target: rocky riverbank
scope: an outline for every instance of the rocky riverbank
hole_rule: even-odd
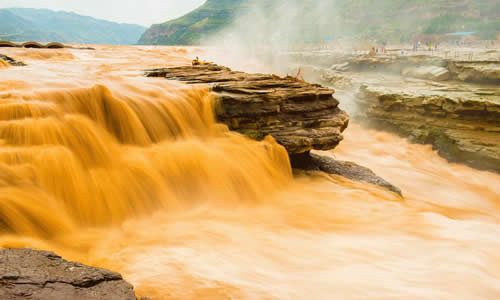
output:
[[[289,152],[293,167],[308,170],[315,170],[343,176],[350,179],[363,181],[375,184],[392,191],[401,194],[400,190],[378,177],[372,172],[355,164],[342,162],[334,162],[333,159],[322,158],[318,155],[309,153],[313,150],[332,150],[343,140],[342,132],[348,127],[349,115],[339,108],[339,101],[333,97],[334,90],[315,84],[311,84],[292,77],[282,77],[264,74],[251,74],[234,71],[226,67],[215,65],[197,65],[149,70],[144,74],[149,77],[165,77],[166,79],[182,81],[191,84],[208,84],[217,98],[216,113],[217,120],[227,125],[230,129],[257,140],[261,140],[266,136],[270,135]]]
[[[46,300],[65,300],[69,299],[90,300],[137,300],[132,286],[124,280],[120,274],[103,269],[86,266],[79,263],[69,262],[52,252],[27,249],[2,249],[0,253],[0,299],[19,300],[23,299]],[[145,297],[140,300],[147,300]]]
[[[424,93],[405,88],[391,88],[362,85],[356,98],[359,109],[357,118],[367,120],[372,125],[378,128],[390,130],[409,137],[412,141],[420,143],[431,144],[438,150],[441,155],[451,161],[465,163],[475,168],[500,172],[500,101],[488,101],[483,97],[470,91],[451,91],[441,87],[431,87]],[[500,93],[489,96],[500,97]]]
[[[301,58],[313,64],[301,67],[306,77],[336,88],[350,101],[345,107],[356,121],[369,126],[391,131],[407,137],[412,141],[432,145],[444,157],[451,161],[463,163],[479,169],[500,172],[500,86],[500,62],[493,59],[463,61],[427,55],[404,56],[392,55],[369,56],[365,55],[319,55],[315,58],[310,54]],[[301,61],[295,54],[293,58]]]
[[[286,60],[301,65],[309,65],[323,68],[327,70],[346,72],[372,72],[399,75],[406,77],[417,78],[438,81],[458,81],[483,84],[496,84],[500,83],[500,51],[490,50],[485,53],[481,53],[476,55],[472,53],[467,57],[461,56],[454,58],[452,54],[448,52],[440,52],[433,56],[432,52],[425,54],[420,53],[414,54],[410,53],[406,55],[388,54],[382,54],[374,56],[367,55],[349,54],[336,52],[318,53],[312,52],[300,53],[302,52],[285,54]]]

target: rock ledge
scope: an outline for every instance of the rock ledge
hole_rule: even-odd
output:
[[[188,66],[148,70],[145,75],[149,77],[165,77],[166,79],[182,81],[191,84],[210,84],[218,99],[216,114],[218,121],[226,124],[230,129],[259,140],[270,134],[280,144],[284,146],[290,154],[302,153],[312,150],[329,150],[335,148],[343,138],[342,133],[347,127],[349,119],[348,115],[338,107],[339,103],[333,96],[334,90],[317,85],[298,80],[292,77],[282,78],[274,75],[258,74],[251,74],[234,71],[228,68],[212,64],[208,65]]]

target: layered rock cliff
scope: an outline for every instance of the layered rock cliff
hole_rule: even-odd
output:
[[[226,67],[211,64],[207,65],[187,66],[149,70],[144,74],[149,77],[163,77],[170,80],[177,80],[192,84],[208,84],[216,97],[216,106],[215,113],[218,121],[227,125],[231,129],[256,140],[260,140],[269,135],[271,136],[288,151],[293,168],[311,171],[321,171],[330,174],[339,175],[354,180],[372,183],[402,196],[401,190],[374,174],[371,170],[350,162],[341,162],[329,157],[319,155],[311,152],[313,150],[332,150],[344,139],[342,133],[348,126],[349,118],[347,114],[338,107],[339,101],[333,97],[334,90],[310,83],[291,77],[282,78],[274,75],[260,74],[251,74],[234,71]]]
[[[458,95],[454,91],[442,92],[434,91],[426,94],[413,91],[409,89],[378,87],[363,85],[356,99],[359,109],[358,119],[362,119],[379,128],[388,129],[407,136],[414,142],[431,144],[438,150],[441,155],[451,161],[465,163],[476,168],[500,172],[500,101],[489,101],[477,95],[470,93],[468,95],[463,92]],[[500,100],[500,93],[495,97]]]
[[[276,76],[263,74],[249,74],[242,72],[233,71],[229,68],[215,65],[203,65],[161,69],[148,71],[146,75],[150,77],[164,77],[168,79],[183,81],[190,83],[199,83],[212,84],[212,91],[216,93],[218,100],[216,114],[218,121],[227,124],[229,128],[255,139],[262,139],[268,135],[272,136],[291,153],[301,153],[313,150],[326,150],[333,149],[343,138],[342,133],[347,127],[349,119],[348,115],[338,107],[339,102],[333,96],[333,90],[292,78],[281,78]]]

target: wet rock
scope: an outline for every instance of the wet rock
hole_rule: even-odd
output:
[[[81,264],[67,261],[52,252],[31,250],[32,249],[5,249],[0,251],[0,299],[15,300],[19,299],[50,300],[65,300],[69,299],[90,300],[137,300],[132,285],[123,280],[122,275],[107,270],[85,266]]]
[[[397,187],[378,176],[371,170],[365,167],[356,164],[352,162],[342,161],[338,161],[330,157],[320,155],[308,152],[290,156],[291,163],[293,168],[309,171],[321,171],[330,174],[342,176],[352,180],[366,182],[379,186],[402,196],[401,190]]]
[[[5,55],[0,54],[0,58],[8,63],[13,66],[26,66],[26,64],[22,62],[18,61],[17,61],[14,59]]]
[[[327,150],[335,148],[343,138],[342,133],[347,127],[349,119],[348,115],[338,107],[339,103],[333,96],[334,91],[319,85],[312,84],[290,77],[282,78],[274,75],[258,74],[250,74],[242,72],[237,72],[225,67],[214,65],[202,65],[150,70],[146,72],[146,76],[153,77],[164,77],[171,80],[178,80],[193,84],[210,84],[213,92],[217,95],[218,103],[216,110],[217,121],[227,124],[230,129],[259,140],[270,134],[279,143],[285,147],[290,154],[301,153],[313,150]]]

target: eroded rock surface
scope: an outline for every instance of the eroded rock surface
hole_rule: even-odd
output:
[[[0,54],[0,58],[11,65],[16,66],[26,66],[26,64],[22,62],[18,61],[17,61],[14,59],[5,55]]]
[[[285,147],[290,154],[301,153],[313,150],[327,150],[335,148],[343,138],[342,133],[347,127],[349,119],[348,115],[338,107],[339,101],[333,97],[334,91],[319,85],[311,84],[290,77],[282,78],[272,75],[237,72],[225,67],[214,65],[201,65],[151,70],[146,72],[146,76],[155,77],[164,77],[168,79],[182,81],[193,84],[200,83],[211,84],[213,92],[217,95],[218,99],[216,114],[218,121],[227,124],[230,129],[259,140],[270,134],[279,143]]]
[[[42,300],[117,300],[137,300],[132,285],[123,280],[122,275],[107,270],[85,266],[81,264],[67,261],[52,252],[31,250],[32,249],[5,249],[0,251],[0,299],[17,300],[25,299]]]

